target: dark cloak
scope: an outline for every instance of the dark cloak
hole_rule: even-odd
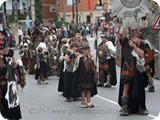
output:
[[[138,111],[138,107],[139,105],[145,109],[146,109],[146,107],[145,102],[146,104],[145,97],[145,87],[148,80],[147,79],[146,73],[144,72],[141,73],[135,69],[136,67],[136,59],[135,57],[131,57],[131,53],[130,48],[128,42],[128,38],[125,38],[122,42],[121,40],[122,50],[122,55],[121,66],[126,61],[124,60],[128,61],[128,62],[130,65],[132,61],[133,63],[133,77],[130,79],[129,84],[130,84],[129,99],[128,105],[130,110],[131,110],[131,113],[137,113]],[[123,87],[126,81],[123,78],[122,80],[122,76],[121,75],[120,82],[119,91],[119,95],[118,102],[121,107],[122,103],[121,98],[122,97],[123,91]],[[122,66],[121,67],[121,73],[122,71]]]

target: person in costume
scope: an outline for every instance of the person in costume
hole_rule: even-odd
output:
[[[97,66],[94,58],[91,54],[90,51],[90,47],[87,45],[85,45],[80,48],[79,49],[82,54],[79,58],[78,71],[78,76],[77,76],[79,80],[79,84],[81,93],[81,101],[82,99],[81,107],[83,108],[90,107],[94,107],[94,106],[91,101],[91,97],[96,94],[97,94],[97,91],[95,79],[95,75]]]
[[[120,111],[120,116],[127,116],[133,113],[143,115],[148,115],[149,112],[148,111],[146,107],[145,87],[145,85],[147,81],[147,76],[144,67],[145,62],[144,59],[144,44],[142,44],[138,45],[139,42],[137,36],[138,26],[137,24],[133,24],[129,30],[129,39],[125,34],[125,30],[123,26],[121,27],[119,35],[122,48],[121,56],[121,67],[120,80],[119,97],[118,102],[121,107]]]
[[[19,49],[19,54],[23,63],[23,64],[25,67],[26,72],[28,68],[28,50],[29,52],[28,48],[28,44],[29,44],[27,39],[28,38],[24,37],[23,36],[22,41],[20,44]]]
[[[64,83],[63,96],[66,97],[66,101],[69,102],[71,102],[72,101],[74,96],[73,95],[73,89],[74,75],[74,71],[73,71],[75,64],[75,62],[77,55],[76,51],[78,46],[74,40],[73,38],[70,43],[70,49],[67,50],[65,54],[64,69],[65,70],[64,75]]]
[[[31,41],[28,46],[29,48],[28,47],[29,51],[29,57],[28,66],[29,74],[35,74],[35,70],[34,67],[36,63],[36,57],[37,55],[36,48],[38,45],[39,44],[38,39],[36,36],[32,36],[34,37],[31,37]]]
[[[11,49],[7,48],[5,44],[6,40],[3,34],[0,33],[0,111],[3,117],[10,120],[11,119],[18,120],[22,118],[21,116],[21,112],[19,102],[17,103],[17,91],[15,88],[14,90],[9,88],[8,85],[13,82],[16,84],[18,84],[20,82],[20,78],[17,69],[16,62],[14,56],[14,51]],[[9,91],[14,94],[8,94],[8,90]],[[11,102],[16,103],[16,104],[12,105],[9,103],[13,103]],[[17,78],[16,80],[14,76],[14,75],[16,74]],[[13,88],[12,85],[11,88]]]
[[[101,86],[110,87],[113,85],[116,85],[116,68],[115,64],[111,64],[115,61],[114,55],[115,57],[115,52],[116,52],[115,48],[112,42],[110,40],[109,42],[108,34],[105,34],[101,36],[102,40],[102,42],[98,45],[97,52],[98,57],[99,61],[99,78],[98,87],[103,87]]]
[[[63,44],[61,48],[61,55],[59,59],[60,65],[60,74],[58,86],[58,90],[59,92],[63,92],[64,86],[64,66],[65,54],[68,48],[69,48],[69,44],[67,43],[67,39],[63,39],[60,41],[64,43]]]
[[[44,37],[43,37],[41,41],[37,47],[36,49],[37,53],[36,63],[37,65],[36,70],[35,79],[37,79],[37,83],[39,84],[44,83],[42,84],[47,84],[48,82],[46,80],[48,72],[47,69],[47,57],[48,49],[46,43],[48,39],[46,36]]]
[[[146,57],[145,62],[145,69],[147,74],[148,80],[148,91],[151,92],[155,92],[154,82],[153,77],[155,73],[155,65],[154,61],[155,61],[154,57],[156,53],[160,53],[159,52],[146,38],[145,40],[144,33],[140,31],[137,33],[137,37],[139,38],[140,42],[144,43],[146,47],[145,48],[144,52],[145,54],[145,59]]]
[[[117,80],[116,67],[115,56],[115,52],[114,55],[112,55],[110,59],[108,61],[109,69],[111,76],[110,80],[111,78],[111,84],[115,86],[117,84]],[[108,26],[108,33],[107,31],[108,35],[108,40],[111,41],[115,48],[116,50],[116,36],[114,32],[114,28],[112,23],[109,23]]]

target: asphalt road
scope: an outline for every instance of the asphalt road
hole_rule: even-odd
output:
[[[155,81],[155,88],[156,92],[152,93],[149,93],[146,88],[146,102],[147,110],[148,108],[150,114],[148,116],[132,115],[125,117],[123,117],[119,116],[119,111],[120,107],[117,103],[118,99],[119,86],[118,84],[115,86],[111,88],[107,88],[103,87],[102,88],[98,88],[98,95],[94,96],[92,99],[92,101],[95,106],[94,108],[85,108],[85,109],[80,107],[81,102],[80,101],[76,102],[66,102],[61,93],[57,91],[59,78],[55,76],[51,76],[48,80],[49,84],[42,85],[38,85],[35,79],[34,80],[34,75],[30,75],[26,74],[27,80],[26,79],[27,84],[24,89],[24,90],[20,95],[20,100],[22,116],[22,120],[129,120],[151,120],[155,119],[158,115],[160,111],[160,81],[156,80]],[[95,56],[95,51],[93,48],[93,44],[94,38],[89,38],[89,39],[91,50],[94,56]],[[118,82],[119,84],[119,77],[120,69],[117,65],[117,70]],[[15,54],[16,58],[19,58],[18,54],[18,50],[15,50]]]

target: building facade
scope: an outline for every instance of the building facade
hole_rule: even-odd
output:
[[[44,21],[50,19],[48,18],[53,18],[56,14],[56,0],[41,0],[42,4],[42,13],[43,19]]]
[[[57,6],[58,16],[59,20],[64,19],[65,19],[66,22],[70,22],[72,20],[76,21],[77,18],[78,20],[78,22],[89,22],[93,23],[97,22],[100,17],[104,16],[105,13],[108,12],[109,7],[108,0],[77,0],[77,9],[76,6],[75,0],[62,0],[58,0]],[[73,1],[74,1],[74,5],[73,6]]]
[[[66,20],[64,21],[69,22],[72,20],[76,21],[77,18],[78,20],[78,22],[91,22],[93,23],[98,21],[98,18],[102,17],[110,8],[109,7],[109,0],[41,0],[42,6],[42,16],[44,21],[46,21],[50,18],[54,18],[57,14],[59,20]],[[14,3],[18,3],[17,9],[21,11],[19,12],[23,13],[24,10],[27,10],[28,14],[31,14],[29,10],[30,10],[31,5],[30,0],[8,0],[6,3],[7,13],[9,14],[13,14],[13,1],[18,1]],[[77,1],[77,8],[76,5],[76,1]],[[28,9],[23,9],[26,8]],[[77,9],[77,13],[76,11]]]

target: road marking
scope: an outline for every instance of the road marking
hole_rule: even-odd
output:
[[[99,95],[96,95],[96,97],[97,97],[108,102],[113,103],[111,104],[118,105],[118,106],[120,105],[116,102],[106,98]],[[146,116],[153,118],[154,119],[157,117],[155,116],[150,114]]]
[[[119,105],[117,102],[113,101],[101,96],[97,95],[96,94],[97,97],[104,100],[116,105]]]

